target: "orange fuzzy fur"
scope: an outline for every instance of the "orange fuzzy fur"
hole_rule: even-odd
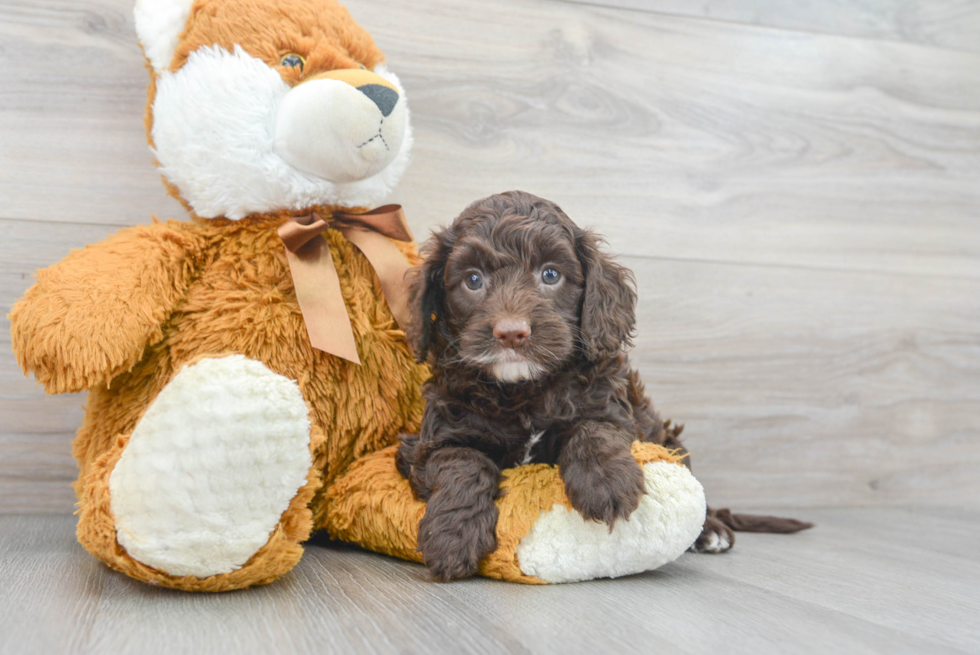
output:
[[[76,251],[59,263],[39,273],[38,280],[11,312],[13,345],[20,363],[53,393],[90,389],[86,415],[72,449],[81,469],[75,486],[79,501],[78,540],[100,559],[136,578],[185,589],[220,590],[271,581],[299,560],[300,546],[313,527],[312,513],[323,498],[313,493],[361,456],[393,443],[398,432],[416,430],[423,406],[419,387],[429,372],[415,362],[382,296],[379,281],[364,256],[336,230],[326,231],[363,364],[358,366],[312,348],[295,296],[283,246],[275,228],[290,216],[287,212],[237,221],[220,220],[158,223],[125,229],[104,242]],[[108,475],[145,409],[181,368],[205,356],[241,354],[265,364],[270,370],[297,381],[309,408],[316,436],[310,481],[286,512],[273,539],[240,572],[204,579],[171,577],[135,562],[117,545],[108,499]],[[399,244],[408,258],[415,262],[414,244]],[[318,212],[327,217],[332,208],[318,207]]]

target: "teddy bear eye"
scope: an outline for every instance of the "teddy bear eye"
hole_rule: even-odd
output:
[[[288,53],[281,58],[280,65],[290,67],[298,67],[302,72],[305,62],[304,58],[297,54],[293,53]]]

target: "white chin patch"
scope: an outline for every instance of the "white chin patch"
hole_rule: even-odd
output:
[[[544,367],[535,363],[523,360],[519,361],[500,361],[494,362],[491,366],[491,371],[494,377],[503,382],[515,382],[523,380],[531,380],[536,378],[544,371]]]
[[[375,105],[352,87],[349,92],[314,93],[317,101],[339,112],[333,125],[333,116],[310,118],[314,100],[297,95],[295,101],[287,99],[306,85],[291,89],[274,69],[236,47],[233,53],[215,46],[197,49],[178,71],[161,73],[153,106],[152,136],[161,171],[200,217],[241,219],[247,215],[284,209],[300,210],[318,204],[371,207],[381,203],[394,188],[407,166],[412,140],[408,110],[400,82],[380,64],[374,71],[399,89],[399,102],[385,121]],[[281,107],[303,122],[286,129],[279,112]],[[277,153],[276,136],[293,145],[284,149],[291,153],[290,162]],[[372,144],[360,153],[356,147],[380,133],[388,144]],[[366,116],[356,116],[356,107],[364,105]],[[295,145],[305,137],[303,148]],[[334,128],[346,122],[344,129]]]
[[[139,422],[109,479],[110,503],[115,520],[117,540],[134,559],[172,575],[205,577],[237,570],[268,541],[281,516],[306,480],[311,463],[308,410],[297,383],[273,372],[259,362],[238,355],[204,360],[183,369],[162,390]]]
[[[642,496],[638,507],[626,521],[617,520],[611,533],[605,523],[587,521],[576,511],[557,505],[542,513],[516,549],[521,571],[549,583],[571,582],[606,577],[618,577],[655,569],[675,559],[685,552],[700,534],[705,518],[706,506],[703,488],[686,467],[670,462],[651,462],[643,466],[647,493]]]

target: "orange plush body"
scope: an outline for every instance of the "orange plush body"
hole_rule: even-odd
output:
[[[269,582],[287,572],[302,556],[301,544],[315,528],[380,552],[418,561],[414,538],[423,508],[395,470],[392,447],[399,432],[416,430],[422,411],[421,385],[428,371],[415,363],[369,261],[338,230],[323,232],[335,266],[361,365],[312,347],[277,228],[293,217],[375,206],[391,190],[406,165],[411,138],[403,91],[368,34],[333,0],[139,0],[135,24],[152,70],[146,126],[167,186],[193,213],[190,222],[167,221],[126,229],[47,268],[11,313],[13,346],[19,362],[53,394],[89,390],[85,420],[73,445],[78,464],[79,540],[94,556],[136,579],[186,590],[220,591]],[[697,536],[704,514],[703,491],[673,455],[651,444],[637,444],[634,454],[667,493],[649,518],[632,521],[661,541],[647,549],[636,536],[613,534],[574,517],[554,467],[530,466],[506,472],[498,532],[499,549],[480,568],[484,575],[523,582],[560,581],[629,573],[656,567],[680,554]],[[415,262],[414,244],[398,244],[406,260]],[[577,539],[585,539],[582,553],[561,551]],[[549,568],[549,547],[563,566]]]

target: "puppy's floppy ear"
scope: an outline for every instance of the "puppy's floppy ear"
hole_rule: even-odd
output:
[[[636,297],[634,276],[631,271],[612,260],[610,256],[600,249],[601,240],[592,231],[575,229],[576,250],[584,274],[584,291],[580,317],[580,341],[584,356],[591,361],[614,355],[632,344],[632,336],[635,325],[635,311]]]
[[[420,249],[423,262],[409,271],[411,321],[406,331],[408,340],[417,361],[421,363],[426,360],[430,351],[437,352],[442,341],[440,327],[444,322],[444,306],[445,296],[444,279],[446,263],[456,240],[456,233],[450,228],[435,231]]]

